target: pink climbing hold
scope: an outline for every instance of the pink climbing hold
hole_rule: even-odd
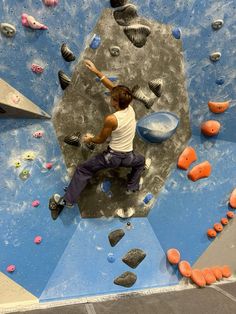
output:
[[[7,268],[7,272],[11,273],[15,271],[16,267],[15,265],[9,265]]]
[[[38,200],[36,200],[32,202],[32,206],[34,207],[38,207],[40,205],[40,201]]]
[[[21,17],[22,25],[26,27],[28,27],[34,29],[45,30],[49,28],[43,24],[39,23],[41,22],[36,21],[34,17],[26,14],[27,13],[23,13]]]
[[[49,162],[45,164],[46,169],[50,170],[53,166],[54,165],[50,162]]]
[[[40,244],[42,241],[42,237],[40,236],[36,236],[34,240],[35,245],[36,244]]]
[[[37,131],[33,133],[33,137],[37,138],[41,138],[43,135],[43,131],[39,130],[41,131]]]
[[[59,0],[43,0],[43,3],[47,6],[56,6],[58,4]]]
[[[32,64],[31,67],[31,69],[33,72],[38,74],[43,73],[44,69],[42,66],[36,64]]]

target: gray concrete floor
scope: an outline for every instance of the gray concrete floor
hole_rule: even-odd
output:
[[[232,314],[236,313],[236,282],[218,285],[214,285],[210,287],[202,289],[190,289],[179,291],[142,296],[126,297],[119,299],[105,302],[71,305],[41,310],[28,311],[27,314],[55,314],[59,313],[66,314],[70,314],[74,313],[81,314],[214,314]]]

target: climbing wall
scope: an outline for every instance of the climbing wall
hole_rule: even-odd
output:
[[[219,223],[229,209],[234,214],[234,207],[228,203],[236,184],[235,155],[235,46],[235,20],[236,2],[223,0],[159,1],[131,1],[137,8],[140,21],[152,29],[143,48],[135,48],[124,32],[124,26],[119,25],[113,16],[109,1],[58,1],[57,6],[45,6],[45,0],[23,1],[9,0],[0,2],[0,55],[1,59],[0,77],[14,93],[10,99],[15,114],[19,99],[14,95],[25,97],[52,119],[34,119],[20,115],[12,119],[6,114],[10,104],[0,88],[0,147],[1,175],[0,190],[0,264],[1,278],[0,291],[11,290],[11,300],[2,292],[0,299],[1,307],[11,306],[11,301],[22,305],[102,294],[126,292],[177,284],[180,276],[176,267],[172,267],[166,260],[166,251],[173,246],[180,251],[181,258],[201,268],[229,263],[235,273],[235,264],[230,257],[235,255],[235,229],[231,219],[213,239],[207,236],[208,229],[213,229],[215,223]],[[52,221],[48,206],[48,198],[55,192],[63,194],[76,164],[92,155],[90,151],[66,146],[63,142],[64,137],[85,123],[89,128],[81,128],[81,133],[98,131],[103,114],[110,113],[108,98],[102,86],[84,67],[82,61],[84,56],[93,60],[102,71],[117,82],[126,84],[130,87],[139,84],[147,99],[155,98],[152,108],[148,110],[142,101],[135,99],[134,106],[138,119],[161,110],[173,112],[181,119],[175,135],[161,144],[148,144],[136,137],[135,149],[153,157],[154,162],[145,180],[145,188],[134,202],[141,200],[150,190],[155,196],[153,209],[136,207],[138,214],[145,217],[123,220],[112,217],[115,206],[107,194],[89,187],[94,193],[83,197],[83,206],[89,205],[88,217],[97,211],[99,219],[84,219],[77,208],[65,209],[56,221]],[[178,156],[186,144],[195,149],[197,158],[186,171],[176,167]],[[193,182],[188,175],[190,170],[206,160],[211,164],[211,174],[206,178]],[[201,132],[201,123],[215,119],[220,125],[219,133],[210,138]],[[161,97],[155,97],[148,85],[148,81],[158,78],[164,80]],[[61,43],[66,43],[77,58],[72,62],[66,62],[61,55]],[[220,103],[229,103],[227,110],[218,114],[211,111],[208,106],[209,101]],[[124,235],[116,245],[112,246],[108,236],[116,231]],[[58,77],[59,70],[67,74],[67,87],[63,92]],[[95,194],[109,206],[102,218]],[[121,47],[120,57],[111,57],[109,47],[114,44]],[[101,39],[101,45],[93,51],[90,45],[95,32]],[[108,174],[93,181],[94,186],[99,188],[106,178],[113,180],[113,175]],[[130,252],[141,262],[133,269],[127,259]],[[91,123],[86,111],[92,114],[95,107],[97,111],[96,120]],[[216,30],[211,26],[215,20],[223,20],[222,27]],[[11,24],[11,36],[5,36],[10,27],[3,23]],[[60,111],[65,113],[65,129]],[[192,134],[189,142],[190,131],[188,127],[189,117]],[[113,196],[119,190],[114,188]]]
[[[89,217],[114,216],[119,208],[125,209],[131,207],[135,209],[135,216],[146,216],[150,210],[151,202],[144,206],[143,200],[149,192],[156,196],[162,187],[178,156],[185,146],[190,136],[188,101],[185,86],[185,78],[182,47],[181,41],[176,39],[172,34],[171,26],[161,24],[144,18],[134,19],[138,26],[146,25],[151,30],[151,34],[146,38],[140,29],[140,33],[146,40],[146,44],[141,47],[136,47],[128,38],[124,32],[124,27],[118,24],[113,15],[113,9],[106,9],[101,15],[93,33],[100,37],[101,43],[96,49],[86,48],[73,74],[71,82],[59,104],[55,108],[53,115],[53,121],[67,166],[73,173],[76,166],[106,148],[108,144],[98,145],[93,153],[89,153],[83,146],[79,148],[64,144],[64,137],[77,132],[81,132],[81,137],[88,132],[97,135],[103,125],[104,116],[113,112],[110,103],[110,97],[106,95],[106,89],[93,74],[87,72],[83,59],[91,59],[101,71],[113,80],[115,84],[124,84],[132,88],[138,84],[146,97],[152,104],[151,108],[147,109],[144,102],[136,99],[133,104],[137,120],[154,112],[161,111],[175,113],[180,121],[176,133],[168,140],[159,144],[146,143],[137,136],[135,140],[135,151],[152,159],[152,165],[145,177],[142,190],[134,195],[124,197],[126,188],[126,180],[127,170],[123,169],[100,172],[82,194],[79,200],[79,207],[83,218]],[[161,97],[156,97],[147,84],[151,81],[161,79],[163,83]],[[111,56],[110,49],[113,45],[121,49],[119,56]],[[108,180],[112,184],[109,190],[102,189],[103,182]],[[119,19],[125,24],[124,16],[124,12]],[[93,205],[96,201],[96,211]]]

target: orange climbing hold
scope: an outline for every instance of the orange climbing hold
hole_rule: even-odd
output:
[[[180,272],[182,276],[187,277],[191,277],[192,271],[191,265],[186,261],[185,260],[181,261],[178,265],[179,271]]]
[[[210,268],[206,268],[202,270],[202,272],[206,281],[207,286],[208,285],[212,284],[216,282],[216,278],[213,272]]]
[[[229,266],[227,265],[225,265],[221,267],[222,275],[223,277],[228,278],[231,276],[232,276],[232,272]]]
[[[215,230],[213,229],[208,229],[207,234],[210,238],[215,238],[217,234]]]
[[[215,102],[209,101],[208,104],[209,109],[214,113],[222,113],[226,111],[229,107],[229,101],[225,102]]]
[[[197,181],[197,180],[205,178],[210,176],[211,172],[211,166],[209,162],[207,161],[205,161],[197,165],[190,170],[188,174],[188,178],[193,181]]]
[[[179,169],[187,170],[191,164],[197,160],[197,156],[196,152],[193,147],[188,146],[190,147],[186,147],[179,157],[177,165]]]
[[[180,260],[180,253],[177,249],[171,248],[173,249],[169,249],[167,252],[167,258],[170,263],[176,265],[174,264],[178,264]]]
[[[194,283],[200,287],[205,287],[206,285],[206,281],[204,276],[201,270],[197,269],[193,269],[195,270],[192,270],[191,278]]]
[[[221,126],[221,124],[217,121],[213,120],[209,120],[204,122],[201,124],[201,131],[205,136],[209,136],[209,137],[217,135],[219,133]]]
[[[230,221],[226,218],[224,216],[221,220],[221,224],[224,226],[228,224],[229,222]]]
[[[220,223],[215,223],[214,226],[215,231],[217,232],[221,232],[223,229],[223,225]]]
[[[234,218],[234,213],[232,211],[228,211],[227,213],[227,217],[230,219]]]
[[[236,207],[236,187],[231,193],[229,202],[231,207],[235,209]]]
[[[215,267],[211,267],[211,269],[215,276],[217,280],[221,280],[222,278],[222,272],[221,267],[217,266],[213,266]]]

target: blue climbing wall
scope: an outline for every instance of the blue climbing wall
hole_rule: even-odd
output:
[[[124,222],[115,219],[109,220],[81,220],[78,209],[65,210],[59,220],[53,222],[47,209],[48,197],[55,191],[61,193],[69,181],[51,121],[0,119],[0,158],[1,162],[0,175],[0,225],[0,271],[5,273],[8,264],[16,264],[16,272],[7,275],[43,301],[97,294],[123,292],[127,289],[113,285],[113,279],[127,269],[121,262],[121,258],[130,248],[139,247],[147,252],[147,257],[137,270],[138,280],[132,289],[140,289],[175,284],[178,280],[174,272],[165,262],[165,251],[170,247],[178,247],[183,256],[193,264],[210,243],[205,234],[206,230],[224,214],[227,209],[227,200],[231,190],[236,184],[235,151],[235,92],[235,23],[236,1],[171,0],[149,1],[133,1],[138,7],[140,15],[181,28],[184,52],[192,131],[193,135],[189,143],[195,147],[200,161],[209,160],[213,166],[212,176],[208,179],[193,183],[187,179],[185,172],[176,169],[171,173],[150,214],[148,219],[131,219],[134,229],[128,231],[125,240],[112,250],[106,238],[110,231],[116,228],[124,227]],[[0,36],[0,76],[51,115],[62,94],[57,78],[57,70],[63,70],[68,74],[72,74],[75,63],[67,64],[60,55],[60,45],[66,41],[77,56],[83,51],[99,16],[103,8],[109,7],[109,1],[61,0],[56,8],[46,8],[40,0],[9,0],[0,2],[0,21],[15,24],[18,33],[11,39]],[[201,122],[210,118],[215,118],[222,123],[222,130],[217,139],[209,140],[200,135],[199,126]],[[23,12],[30,14],[48,26],[49,31],[33,31],[22,26],[20,17]],[[231,100],[230,110],[217,116],[209,112],[207,104],[209,100],[222,101]],[[30,69],[31,63],[39,63],[45,66],[44,74],[37,76]],[[211,22],[219,18],[224,19],[225,25],[218,31],[212,31]],[[209,59],[209,55],[215,51],[220,51],[223,57],[214,65]],[[31,161],[23,160],[23,154],[28,151],[34,151],[35,159]],[[18,175],[24,169],[28,169],[31,176],[23,182]],[[44,130],[44,137],[37,139],[31,136],[37,130]],[[37,247],[33,242],[35,235],[41,235],[44,240]],[[107,253],[114,253],[116,260],[114,264],[108,264]],[[54,167],[50,170],[45,169],[45,162],[52,162]],[[36,208],[30,204],[36,199],[40,200],[40,205]],[[224,85],[215,84],[218,78],[224,78]],[[21,161],[21,167],[14,168],[15,161]]]

